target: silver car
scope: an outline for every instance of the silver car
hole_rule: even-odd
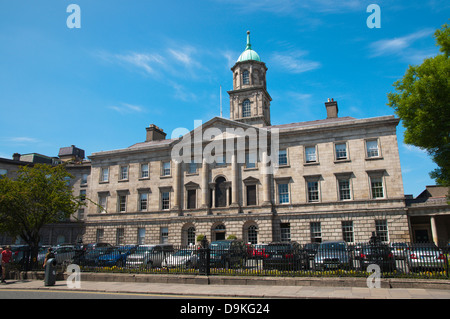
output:
[[[169,256],[174,252],[173,245],[169,244],[157,244],[153,245],[139,245],[134,253],[128,256],[126,262],[126,266],[130,268],[145,267],[149,268],[156,267],[161,267],[162,261]]]
[[[316,270],[325,269],[329,269],[344,268],[349,269],[352,265],[352,261],[347,244],[343,241],[328,241],[320,244],[320,245],[314,258],[314,266]]]
[[[442,251],[435,245],[431,243],[432,244],[415,244],[411,247],[409,252],[407,256],[407,261],[410,271],[425,270],[444,270],[446,266],[447,262],[446,258]]]
[[[396,259],[405,259],[407,255],[409,248],[407,244],[403,242],[393,242],[395,243],[390,243],[391,252],[392,252]]]
[[[178,268],[192,268],[197,266],[198,260],[198,255],[196,250],[192,249],[182,249],[164,259],[162,262],[162,267],[173,268],[171,267]]]

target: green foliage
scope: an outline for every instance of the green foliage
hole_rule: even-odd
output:
[[[429,175],[443,186],[450,186],[450,60],[449,56],[450,48],[450,27],[446,24],[440,29],[435,32],[436,41],[442,53],[434,57],[425,59],[421,65],[415,66],[409,66],[403,78],[393,84],[397,92],[388,94],[389,106],[393,108],[406,129],[404,139],[405,143],[425,149],[439,167]]]
[[[56,166],[51,166],[42,164],[38,164],[33,167],[23,167],[19,170],[17,179],[13,180],[8,178],[4,178],[0,179],[0,231],[8,234],[12,237],[19,236],[31,246],[37,246],[40,240],[39,231],[44,225],[58,222],[69,218],[84,203],[78,198],[73,196],[71,187],[69,183],[71,176],[62,165]]]

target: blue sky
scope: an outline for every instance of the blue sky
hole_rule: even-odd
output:
[[[447,0],[399,1],[313,0],[309,1],[279,0],[199,0],[195,1],[177,0],[92,1],[78,0],[0,1],[0,157],[11,158],[13,153],[39,153],[55,157],[60,147],[75,145],[85,150],[87,155],[97,151],[120,149],[145,140],[145,127],[153,123],[164,129],[169,134],[178,127],[193,129],[194,120],[206,121],[219,114],[219,86],[223,88],[223,116],[229,118],[229,100],[226,91],[232,89],[231,67],[245,48],[247,30],[251,31],[252,47],[267,65],[267,87],[272,97],[271,112],[272,125],[326,118],[324,103],[330,97],[338,101],[339,115],[364,118],[394,114],[387,104],[387,93],[393,90],[392,83],[403,76],[409,64],[420,64],[424,58],[436,55],[438,51],[432,34],[450,18],[450,4]],[[403,143],[403,126],[398,126],[398,137],[405,193],[417,195],[428,185],[434,184],[427,174],[436,167],[424,151]],[[381,28],[368,29],[366,21],[370,14],[365,10],[370,3],[378,4],[381,10]],[[72,2],[81,8],[81,28],[68,29],[66,21],[71,13],[65,11]]]

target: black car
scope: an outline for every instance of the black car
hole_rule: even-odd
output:
[[[396,262],[393,253],[388,245],[378,244],[373,245],[369,244],[361,247],[359,252],[359,256],[356,256],[360,263],[361,270],[367,270],[367,267],[372,264],[375,264],[379,266],[382,272],[393,272],[396,268]]]
[[[264,269],[294,270],[305,269],[309,269],[309,262],[307,254],[304,250],[302,250],[299,244],[295,242],[274,242],[269,244],[265,247],[265,251],[266,257],[263,261],[263,265]]]
[[[236,267],[241,267],[245,266],[248,257],[247,254],[247,249],[243,242],[238,240],[220,240],[211,242],[209,246],[210,250],[210,265],[213,267],[225,268]]]
[[[304,248],[303,248],[307,255],[309,259],[314,259],[314,257],[317,253],[318,249],[320,245],[320,243],[316,243],[318,242],[314,243],[308,243],[304,245]]]

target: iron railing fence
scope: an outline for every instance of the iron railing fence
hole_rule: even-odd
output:
[[[131,245],[84,250],[73,247],[55,252],[55,257],[62,272],[70,263],[80,265],[81,271],[100,272],[199,274],[281,276],[367,276],[373,265],[378,268],[382,277],[410,276],[432,278],[448,278],[449,271],[448,258],[449,251],[448,246],[438,247],[432,244],[389,243],[391,244],[373,243],[347,244],[343,242],[334,242],[299,245],[295,243],[281,243],[250,245],[241,244],[230,246],[230,241],[226,241],[221,245],[196,245],[185,246],[167,245]],[[30,253],[14,254],[15,267],[22,270],[41,269],[45,254],[41,253],[35,263],[26,260]]]

